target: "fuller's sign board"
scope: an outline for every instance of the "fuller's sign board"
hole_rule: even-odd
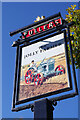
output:
[[[26,31],[22,32],[22,39],[25,39],[34,35],[36,35],[48,30],[53,29],[58,26],[62,25],[62,20],[60,16],[58,16],[58,17],[50,19],[51,20],[48,20],[45,22],[35,26],[25,30]]]

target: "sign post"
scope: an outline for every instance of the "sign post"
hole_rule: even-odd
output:
[[[53,120],[53,116],[54,106],[58,105],[57,104],[57,102],[53,102],[53,103],[49,100],[46,98],[35,102],[34,105],[34,120],[36,120],[40,118],[41,119],[42,119],[49,120],[47,119]]]
[[[39,101],[36,101],[34,104],[34,120],[36,120],[40,118],[42,119],[49,120],[47,119],[53,120],[53,107],[51,101],[50,101],[47,99],[43,99]]]

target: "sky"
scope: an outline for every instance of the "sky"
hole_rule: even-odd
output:
[[[2,51],[0,54],[2,53],[2,74],[2,118],[33,118],[34,116],[30,109],[22,111],[16,113],[11,111],[12,101],[13,86],[15,69],[15,68],[16,48],[12,48],[11,46],[13,42],[14,41],[18,39],[18,35],[11,37],[10,38],[9,32],[13,31],[28,25],[33,23],[37,16],[41,16],[43,15],[46,17],[48,17],[57,13],[60,12],[64,20],[65,18],[65,14],[67,14],[66,8],[67,9],[71,5],[76,4],[78,9],[78,3],[64,2],[2,2],[2,32],[2,43],[0,49],[0,51]],[[54,118],[76,118],[80,117],[78,115],[78,96],[75,96],[77,97],[67,99],[62,101],[59,101],[57,106],[55,107],[54,114]],[[76,70],[77,78],[77,83],[79,78],[78,79],[79,70]],[[1,7],[1,2],[0,5]],[[2,50],[1,49],[2,47]]]

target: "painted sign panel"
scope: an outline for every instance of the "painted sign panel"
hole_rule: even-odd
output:
[[[21,57],[20,75],[19,90],[18,97],[19,95],[19,101],[24,100],[30,98],[36,97],[42,95],[53,92],[65,89],[70,87],[70,83],[68,73],[67,67],[66,52],[64,38],[64,33],[59,33],[61,34],[57,34],[57,35],[44,40],[31,45],[22,47],[21,50],[22,50]]]

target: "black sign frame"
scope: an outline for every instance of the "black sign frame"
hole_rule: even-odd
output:
[[[47,97],[51,95],[53,95],[64,92],[73,90],[72,81],[70,78],[71,78],[70,74],[70,68],[69,64],[68,51],[66,39],[66,30],[61,31],[56,33],[53,33],[50,35],[40,39],[38,41],[34,41],[28,44],[29,45],[30,45],[45,39],[56,35],[62,33],[64,33],[65,45],[66,55],[67,65],[68,71],[69,73],[68,73],[70,81],[70,88],[63,89],[58,91],[56,91],[52,93],[52,92],[48,94],[48,93],[44,95],[39,96],[28,99],[23,100],[19,101],[18,100],[19,85],[20,72],[20,68],[21,60],[20,62],[21,56],[20,57],[21,52],[21,48],[25,46],[26,45],[18,46],[20,45],[17,46],[16,59],[15,74],[14,87],[13,100],[12,109],[13,111],[17,111],[17,108],[16,110],[15,105],[18,105],[31,101],[45,97]],[[74,70],[73,76],[74,80],[75,92],[68,94],[67,94],[62,97],[63,96],[57,97],[56,97],[50,100],[57,100],[55,101],[66,99],[72,97],[76,95],[78,95],[77,85],[76,80],[75,72],[74,63],[72,56],[72,51],[70,42],[70,38],[69,40],[70,48],[71,55],[72,65],[73,72]],[[68,32],[68,39],[70,37],[69,34],[69,29]]]

